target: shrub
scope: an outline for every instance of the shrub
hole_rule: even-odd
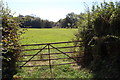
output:
[[[82,66],[87,68],[92,69],[95,74],[95,78],[119,78],[119,70],[120,64],[119,66],[120,59],[119,61],[120,53],[119,55],[120,49],[119,51],[120,41],[120,31],[119,33],[120,27],[119,28],[120,22],[120,6],[118,2],[115,3],[111,2],[110,3],[104,2],[103,4],[102,2],[100,6],[97,6],[99,5],[93,6],[92,11],[88,11],[87,15],[85,20],[82,21],[83,24],[86,19],[86,24],[82,25],[82,28],[80,24],[77,25],[80,26],[80,30],[79,31],[77,35],[76,33],[77,38],[75,39],[81,39],[83,40],[84,54]]]
[[[20,31],[20,27],[19,27],[21,23],[20,24],[20,19],[17,18],[12,16],[10,9],[9,10],[7,6],[6,8],[2,6],[2,10],[0,12],[3,14],[1,15],[0,16],[1,18],[2,16],[2,28],[3,26],[2,33],[2,49],[3,47],[2,54],[3,58],[2,63],[2,76],[3,80],[5,78],[10,80],[14,77],[12,76],[17,73],[17,69],[18,70],[16,61],[17,61],[19,57],[20,49],[21,47],[20,46],[19,39],[20,41],[20,36],[22,33],[22,31]]]

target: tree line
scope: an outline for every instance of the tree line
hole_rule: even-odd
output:
[[[46,20],[41,19],[41,18],[30,15],[22,16],[24,15],[19,15],[18,18],[24,19],[24,22],[22,22],[21,28],[52,28],[54,24],[54,22]]]
[[[30,15],[22,16],[24,15],[19,15],[18,18],[21,18],[23,20],[24,18],[24,22],[22,22],[21,28],[75,28],[76,24],[79,20],[79,19],[83,19],[82,18],[81,16],[76,14],[72,12],[70,13],[68,13],[64,19],[60,19],[59,21],[55,22],[47,20],[44,20],[39,17],[37,17]]]

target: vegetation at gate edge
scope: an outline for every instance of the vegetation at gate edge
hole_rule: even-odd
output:
[[[119,50],[120,42],[120,2],[116,2],[116,3],[111,2],[109,3],[105,2],[98,5],[93,5],[91,12],[88,8],[88,10],[87,14],[84,14],[83,20],[79,21],[77,25],[79,28],[79,32],[75,35],[77,40],[83,40],[83,43],[80,43],[83,45],[84,51],[84,56],[82,60],[82,67],[87,68],[93,71],[94,75],[94,78],[115,78],[120,79],[120,72],[119,74],[120,67],[119,61],[120,62],[119,56],[120,58],[120,48]]]
[[[21,25],[20,21],[22,21],[18,18],[14,17],[13,16],[11,12],[8,7],[6,7],[2,5],[1,7],[2,7],[0,11],[1,15],[0,13],[0,17],[2,17],[2,29],[3,27],[2,32],[2,42],[1,40],[2,44],[2,49],[3,47],[2,52],[2,79],[7,79],[12,80],[14,74],[15,75],[17,73],[18,69],[16,62],[18,60],[20,51],[19,50],[21,49],[19,41],[20,39],[20,35],[22,34],[23,30],[20,29],[20,23]],[[16,47],[17,46],[19,47]]]

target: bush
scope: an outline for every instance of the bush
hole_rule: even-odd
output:
[[[1,15],[0,15],[2,18],[2,28],[3,26],[2,33],[2,49],[3,47],[2,54],[3,58],[2,63],[2,76],[3,80],[5,78],[10,80],[14,77],[12,76],[17,73],[17,69],[18,70],[16,61],[17,61],[19,57],[20,49],[21,47],[20,46],[19,39],[20,41],[20,36],[22,33],[22,31],[20,31],[20,26],[19,28],[20,24],[21,24],[19,19],[15,17],[12,16],[11,12],[8,8],[2,7],[2,10],[0,12],[3,14]]]
[[[82,39],[83,41],[84,52],[84,56],[82,60],[83,61],[82,66],[87,68],[92,69],[95,74],[95,78],[119,78],[119,70],[120,64],[119,66],[120,59],[119,61],[120,53],[119,55],[120,49],[119,51],[120,41],[120,26],[119,28],[120,22],[120,6],[118,2],[115,3],[111,2],[110,3],[104,2],[103,4],[102,2],[100,6],[96,5],[95,7],[94,5],[92,11],[88,11],[86,18],[82,23],[86,20],[86,24],[82,25],[82,28],[80,24],[77,25],[80,26],[80,29],[78,34],[76,34],[77,38],[75,39]]]

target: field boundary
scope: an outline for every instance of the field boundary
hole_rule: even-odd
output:
[[[78,51],[66,51],[68,52],[60,50],[62,48],[64,49],[67,48],[71,49],[74,48],[78,47],[76,48],[82,47],[77,45],[71,46],[57,47],[53,46],[53,44],[61,44],[70,43],[83,42],[81,41],[69,41],[65,42],[61,42],[49,43],[38,44],[34,44],[20,45],[25,47],[32,46],[38,46],[42,45],[43,47],[42,48],[32,49],[23,49],[21,50],[22,52],[27,51],[33,51],[37,50],[39,51],[34,54],[26,54],[28,55],[24,54],[19,56],[24,57],[28,56],[31,57],[27,60],[22,60],[17,62],[24,62],[20,67],[19,65],[20,68],[25,67],[36,67],[45,66],[49,66],[51,73],[52,75],[52,69],[51,71],[52,67],[52,66],[56,66],[70,64],[80,63],[81,62],[76,59],[81,58],[82,58],[82,56],[72,57],[67,54],[72,54],[80,52]],[[50,62],[53,60],[60,60],[61,59],[70,59],[74,60],[74,62],[70,62],[64,63],[54,64],[54,65]],[[38,62],[43,61],[48,61],[49,64],[47,65],[28,65],[30,66],[26,65],[28,62],[35,62],[36,61]],[[48,55],[49,56],[48,59],[42,59],[32,60],[35,56],[39,56],[40,55]],[[66,56],[68,58],[51,58],[51,55],[59,55],[57,54],[62,54]],[[58,53],[53,53],[52,54],[51,49],[54,49],[58,51]],[[43,54],[39,54],[44,50],[47,50],[48,53]]]

